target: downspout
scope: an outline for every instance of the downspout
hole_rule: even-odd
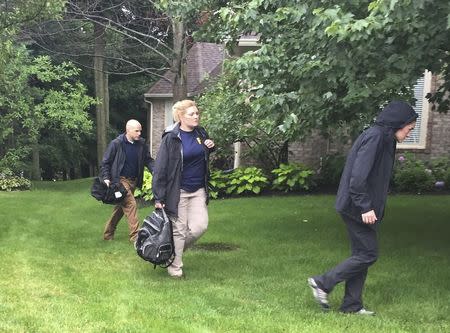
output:
[[[144,97],[144,101],[150,105],[150,113],[148,118],[147,116],[147,124],[149,124],[148,136],[149,142],[149,146],[150,154],[153,158],[153,104],[150,99],[148,99],[145,95]]]

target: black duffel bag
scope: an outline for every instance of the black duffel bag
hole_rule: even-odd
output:
[[[98,200],[104,203],[109,204],[118,204],[124,199],[128,192],[124,185],[120,183],[112,183],[109,187],[98,177],[96,177],[91,188],[91,195]]]

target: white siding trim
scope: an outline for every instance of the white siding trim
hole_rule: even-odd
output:
[[[416,125],[416,127],[409,138],[402,143],[397,144],[397,148],[402,149],[425,149],[427,140],[428,130],[428,124],[429,114],[431,106],[425,96],[431,91],[431,84],[432,74],[430,71],[426,70],[423,77],[420,79],[418,81],[414,88],[415,90],[415,98],[417,99],[416,104],[414,108],[419,115]]]
[[[166,100],[164,103],[165,110],[164,115],[164,120],[165,128],[173,124],[174,121],[173,120],[172,108],[173,104],[172,100]]]

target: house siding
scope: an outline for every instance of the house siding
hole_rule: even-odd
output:
[[[424,160],[432,160],[441,157],[450,157],[450,125],[450,112],[445,114],[430,110],[428,118],[428,128],[425,149],[397,149],[398,153],[410,152],[415,154],[416,158]],[[330,139],[325,138],[316,132],[311,135],[305,142],[294,142],[289,147],[290,152],[289,157],[289,162],[300,162],[314,168],[320,166],[321,158],[327,155],[337,153],[341,153],[346,155],[351,146],[350,142],[346,144],[338,142],[334,142]],[[437,77],[433,76],[431,84],[431,92],[435,91],[439,85]]]
[[[325,138],[317,132],[313,132],[307,140],[303,142],[294,142],[289,147],[289,156],[288,158],[289,162],[293,162],[302,163],[313,168],[317,168],[321,165],[321,160],[324,156],[338,153],[347,152],[351,145],[350,142],[343,143],[341,142],[335,142],[330,139]]]
[[[152,135],[151,153],[153,157],[156,157],[161,141],[162,134],[165,128],[165,103],[166,99],[152,99],[153,111],[153,116],[151,120],[153,132]]]
[[[442,157],[450,157],[450,135],[448,134],[450,131],[450,110],[445,114],[430,110],[429,116],[427,141],[425,150],[412,150],[416,155],[416,157],[425,160],[430,160]],[[431,84],[431,92],[434,93],[441,83],[437,76],[433,76]]]
[[[206,86],[212,85],[216,77],[220,74],[223,60],[226,56],[223,45],[211,43],[197,42],[190,49],[187,56],[187,97],[191,98],[202,92]],[[145,101],[149,105],[148,109],[147,122],[148,128],[147,137],[150,138],[150,149],[152,156],[156,156],[161,142],[161,137],[166,125],[166,114],[165,105],[171,103],[173,99],[173,91],[172,82],[174,78],[174,73],[169,70],[164,74],[164,78],[162,78],[152,85],[144,96]]]

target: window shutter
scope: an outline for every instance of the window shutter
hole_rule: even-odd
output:
[[[398,144],[397,147],[401,149],[426,149],[426,142],[428,122],[428,118],[430,106],[428,101],[425,97],[427,93],[431,91],[431,72],[425,71],[424,75],[420,78],[417,81],[413,88],[415,100],[416,100],[415,105],[413,105],[414,110],[417,112],[418,116],[416,123],[415,128],[410,134],[409,138],[408,138],[403,142]]]
[[[404,144],[419,144],[420,142],[421,129],[421,125],[423,106],[424,87],[425,79],[423,75],[417,82],[414,86],[414,95],[416,102],[414,106],[413,105],[414,110],[418,113],[418,117],[415,128],[411,133],[409,137],[404,141]]]

